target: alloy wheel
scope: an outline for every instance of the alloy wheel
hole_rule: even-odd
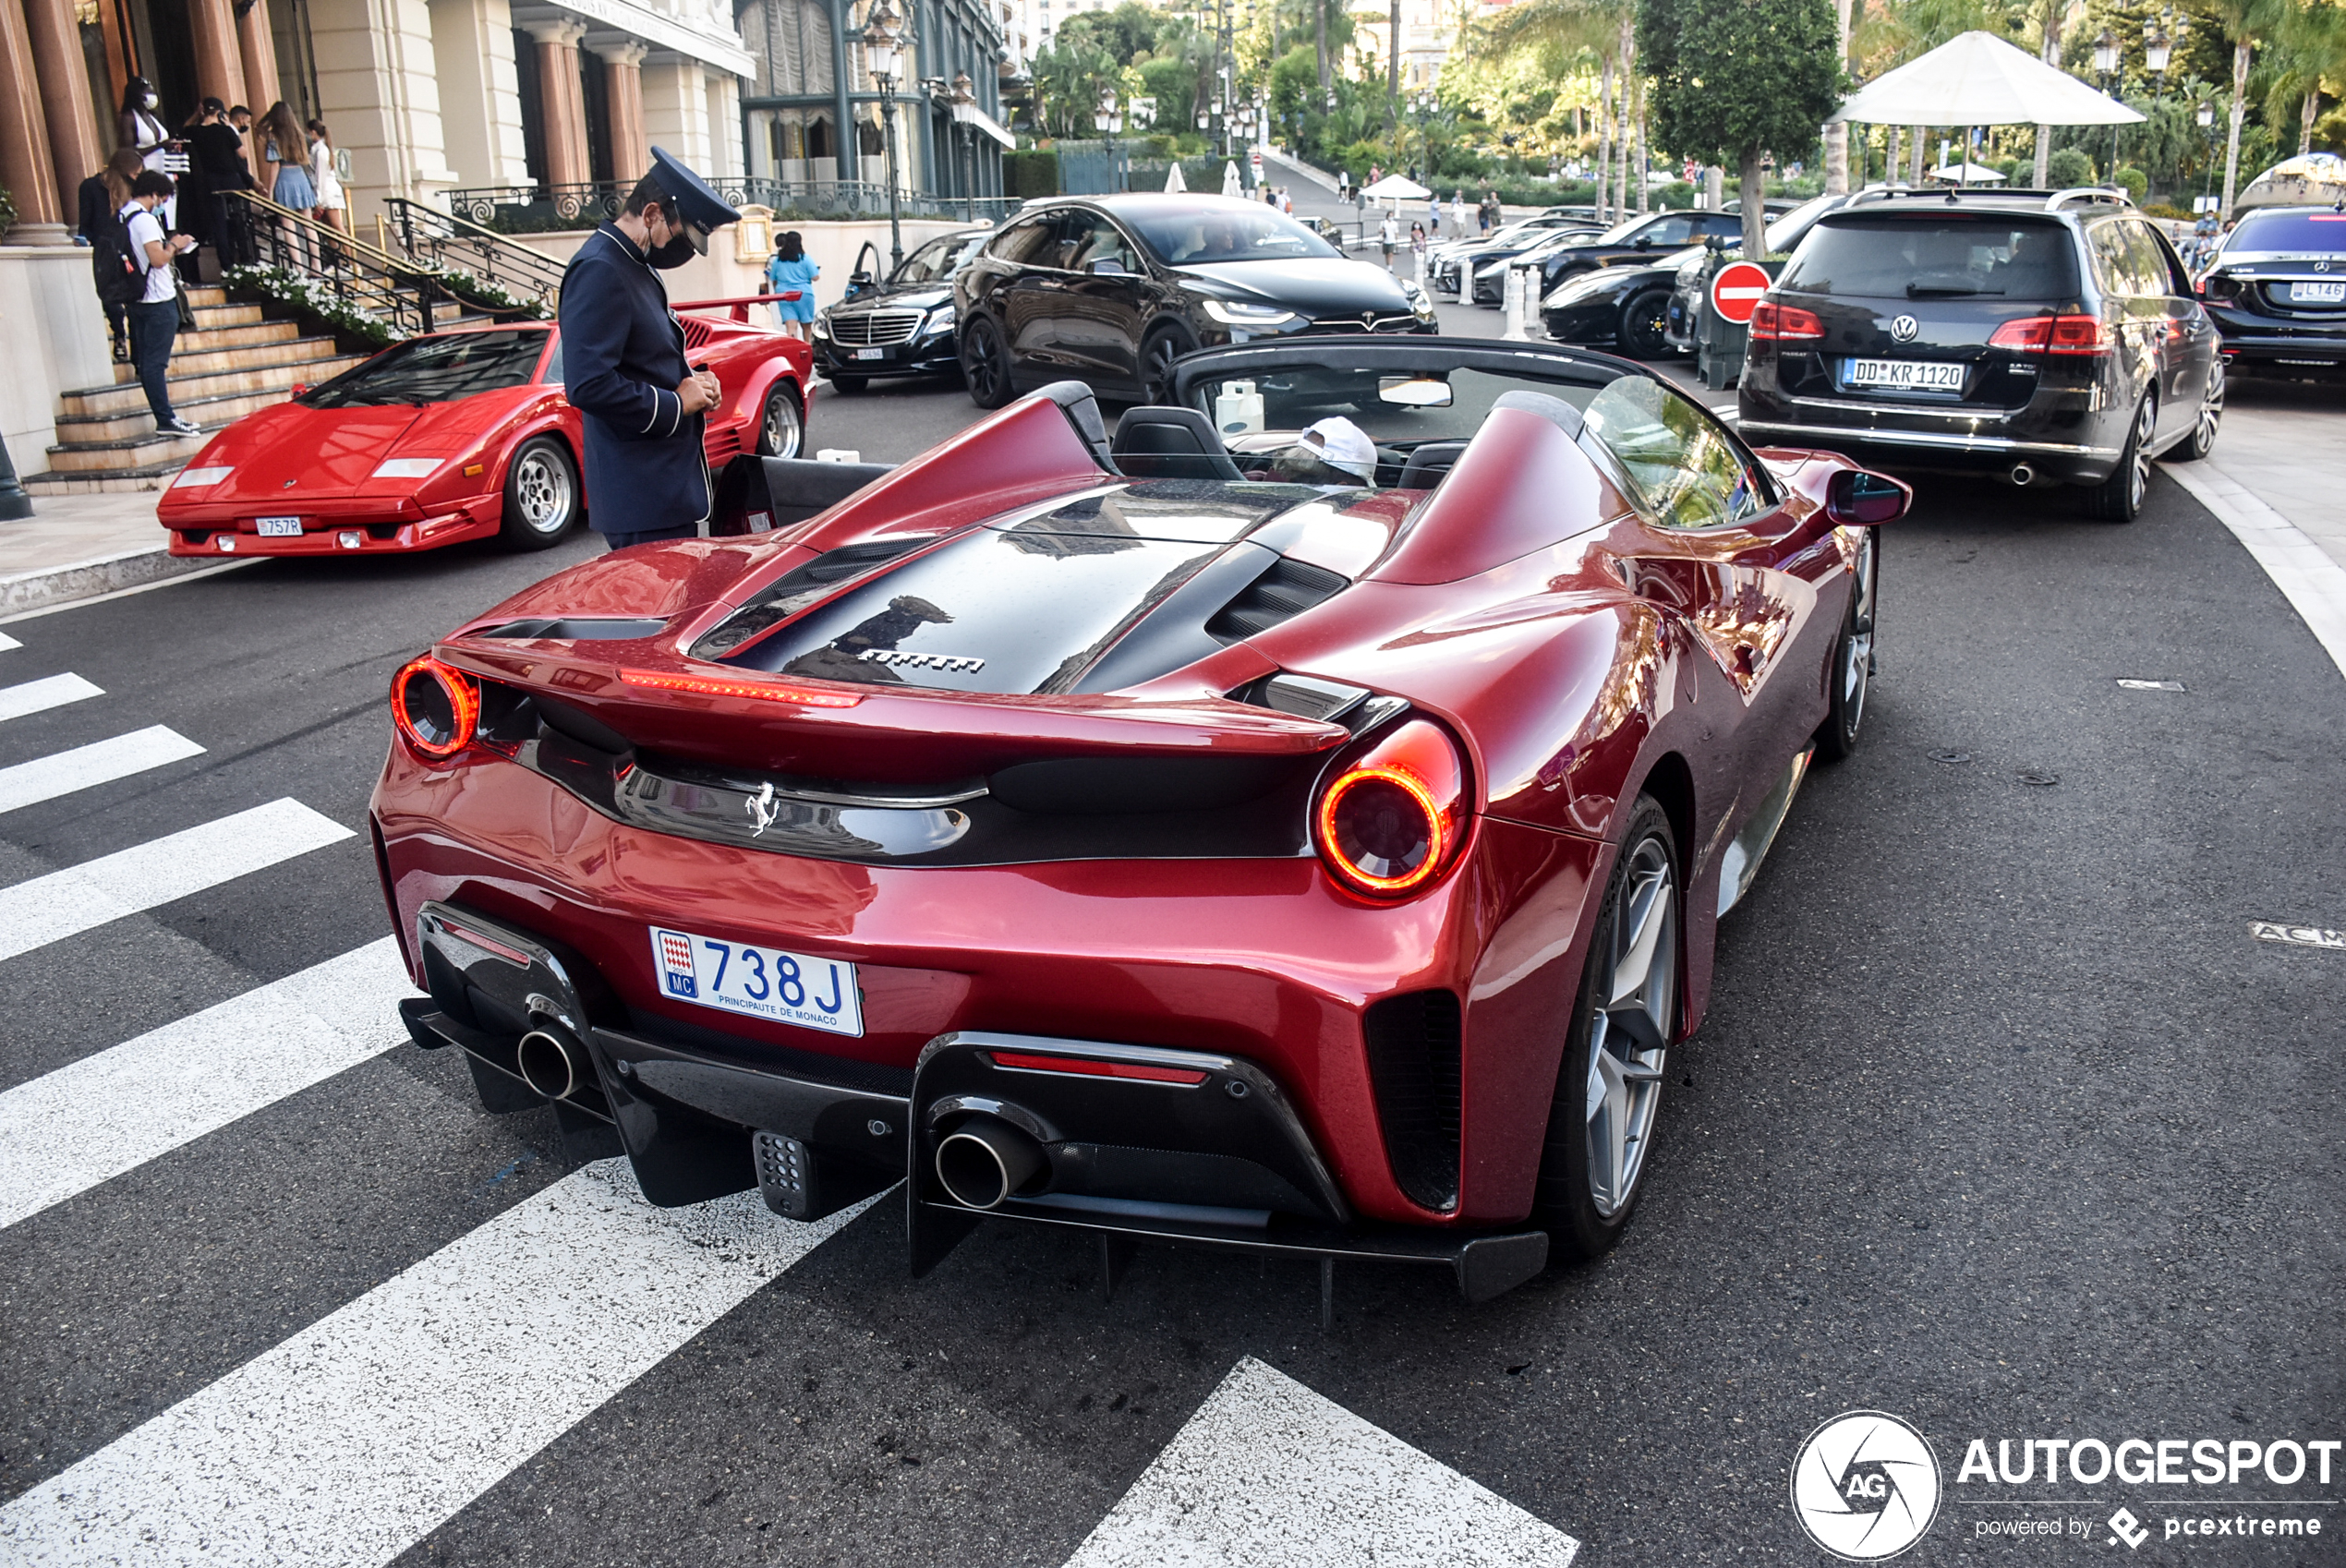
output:
[[[2195,429],[2194,445],[2201,453],[2212,450],[2218,435],[2224,411],[2226,392],[2225,371],[2221,359],[2218,358],[2210,367]]]
[[[520,461],[515,476],[515,491],[524,523],[534,532],[545,536],[562,532],[569,523],[573,503],[571,477],[565,466],[541,448],[526,453]]]
[[[2130,473],[2129,476],[2130,512],[2138,510],[2146,492],[2152,461],[2150,448],[2155,434],[2156,408],[2154,401],[2146,397],[2139,407],[2134,440],[2129,450]]]
[[[1652,1138],[1670,1033],[1675,1019],[1677,903],[1671,856],[1662,838],[1649,835],[1632,850],[1611,912],[1609,951],[1600,956],[1609,967],[1595,991],[1596,1002],[1589,1025],[1586,1145],[1590,1198],[1600,1218],[1622,1212],[1633,1195]]]
[[[796,401],[788,389],[777,388],[768,395],[761,422],[758,451],[762,455],[788,458],[798,456],[802,434],[802,423]]]
[[[1875,543],[1871,530],[1867,530],[1856,571],[1850,629],[1844,642],[1842,679],[1844,727],[1852,735],[1859,728],[1869,686],[1874,645]]]
[[[1171,332],[1158,333],[1151,340],[1145,351],[1143,372],[1143,392],[1150,404],[1164,404],[1171,396],[1174,362],[1180,355]]]
[[[996,352],[993,330],[981,322],[972,322],[966,332],[966,348],[962,357],[965,380],[971,394],[981,405],[993,406],[1000,392],[1001,370]]]

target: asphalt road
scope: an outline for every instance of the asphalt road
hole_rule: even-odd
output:
[[[2145,1518],[2277,1496],[2329,1523],[2318,1541],[2151,1541],[2129,1561],[2337,1562],[2346,1463],[2322,1486],[1957,1486],[1968,1440],[2342,1438],[2340,1012],[2346,954],[2253,941],[2253,920],[2346,926],[2346,682],[2231,536],[2164,476],[2134,525],[2085,524],[2056,498],[1933,481],[1912,517],[1883,531],[1880,667],[1863,750],[1813,774],[1754,892],[1725,923],[1710,1019],[1677,1053],[1642,1212],[1615,1255],[1469,1309],[1434,1276],[1346,1270],[1327,1334],[1309,1266],[1145,1249],[1109,1305],[1082,1243],[1006,1226],[985,1227],[925,1282],[904,1278],[901,1212],[886,1200],[787,1260],[753,1200],[724,1234],[638,1238],[538,1114],[484,1116],[454,1055],[360,1041],[345,1064],[32,1212],[0,1218],[0,1561],[574,1564],[1065,1563],[1170,1444],[1176,1450],[1082,1561],[1163,1562],[1149,1523],[1223,1484],[1294,1533],[1290,1562],[1360,1562],[1359,1530],[1458,1523],[1449,1561],[1559,1562],[1562,1532],[1607,1564],[1819,1562],[1786,1505],[1793,1453],[1820,1420],[1853,1407],[1897,1413],[1932,1437],[1951,1495],[1911,1562],[2078,1560],[2109,1552],[2100,1522],[2121,1500]],[[409,561],[269,562],[6,626],[0,686],[72,672],[103,692],[0,723],[0,768],[162,724],[203,753],[0,814],[0,1179],[22,1185],[24,1138],[121,1139],[106,1104],[37,1099],[34,1080],[377,941],[386,927],[364,830],[390,673],[451,623],[595,548],[577,539],[539,557],[461,549]],[[31,879],[284,800],[351,835],[169,898],[236,845],[163,855],[104,889],[19,897]],[[898,460],[969,418],[958,392],[883,388],[816,403],[812,441]],[[123,1091],[163,1124],[199,1098],[220,1040],[166,1035]],[[335,1389],[424,1390],[362,1431],[334,1428]],[[2090,1540],[1980,1538],[1983,1523],[2066,1514],[2093,1523]],[[381,1531],[332,1513],[373,1491]],[[627,1302],[626,1333],[597,1326],[604,1298]],[[325,1518],[310,1536],[249,1521]]]

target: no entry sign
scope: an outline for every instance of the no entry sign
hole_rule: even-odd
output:
[[[1713,278],[1711,287],[1711,301],[1718,314],[1726,320],[1739,324],[1747,324],[1772,281],[1763,269],[1756,264],[1739,261],[1723,268]]]

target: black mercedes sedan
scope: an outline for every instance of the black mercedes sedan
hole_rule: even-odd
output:
[[[1671,252],[1713,236],[1740,239],[1742,217],[1735,211],[1663,211],[1628,221],[1588,243],[1543,248],[1539,295],[1542,297],[1567,279],[1590,271],[1624,264],[1646,265]],[[1493,269],[1491,278],[1475,280],[1475,298],[1480,302],[1496,302],[1504,284],[1503,269]]]
[[[950,373],[959,368],[952,280],[994,232],[991,226],[976,226],[936,237],[919,247],[880,281],[860,282],[865,273],[851,279],[847,297],[819,313],[812,328],[815,365],[838,392],[860,392],[873,378]]]
[[[2233,373],[2282,379],[2329,380],[2346,371],[2346,211],[2329,207],[2290,206],[2255,209],[2243,216],[2198,282],[2198,293],[2221,335],[2224,358]]]
[[[2225,378],[2213,329],[2170,241],[2117,190],[1893,193],[1868,192],[1819,219],[1753,313],[1738,399],[1740,433],[1760,444],[1832,449],[1889,468],[1989,473],[2016,484],[2080,486],[2089,516],[2130,523],[2139,511],[2154,457],[2195,461],[2213,450],[2223,411]]]
[[[1082,380],[1103,397],[1156,404],[1167,402],[1174,360],[1199,348],[1307,334],[1435,332],[1435,309],[1424,291],[1372,262],[1348,259],[1318,234],[1264,204],[1210,195],[1125,194],[1048,200],[1034,204],[1003,225],[955,279],[962,370],[973,399],[981,408],[999,407],[1024,389],[1064,379]]]

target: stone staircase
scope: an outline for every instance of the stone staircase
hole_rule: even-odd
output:
[[[174,406],[181,417],[200,427],[200,434],[180,437],[157,432],[132,366],[116,363],[113,384],[63,393],[56,421],[57,442],[47,449],[49,471],[24,478],[26,490],[47,495],[162,489],[217,430],[249,413],[289,398],[295,387],[318,384],[357,363],[362,356],[340,353],[332,336],[306,336],[296,320],[264,320],[260,306],[228,302],[222,287],[189,287],[197,326],[177,336],[167,378]],[[439,325],[455,324],[459,308],[443,304]]]

